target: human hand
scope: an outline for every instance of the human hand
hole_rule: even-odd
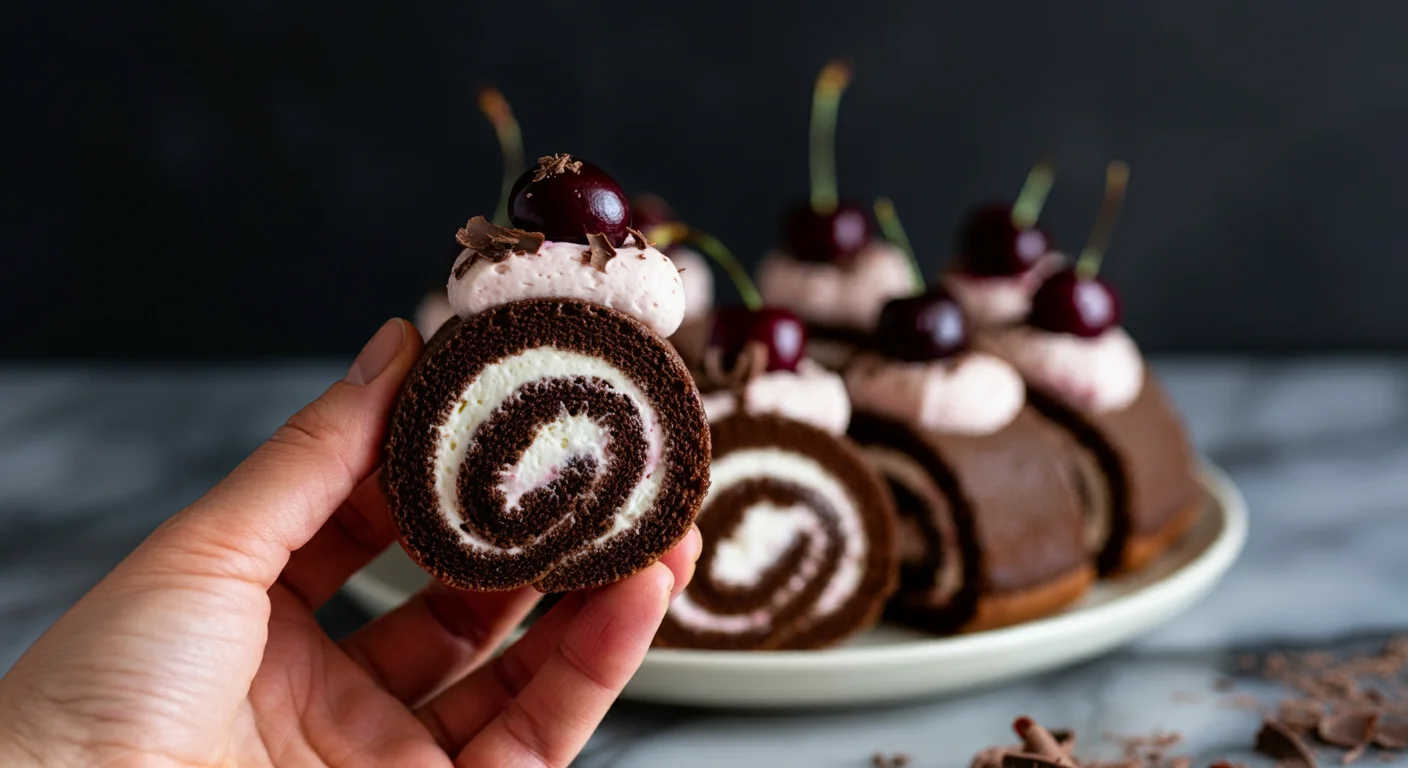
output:
[[[560,766],[572,761],[642,659],[670,600],[688,582],[701,548],[696,529],[658,563],[628,579],[595,590],[567,595],[500,656],[493,653],[536,602],[535,590],[473,594],[434,584],[340,643],[332,642],[312,615],[353,573],[394,542],[395,530],[375,477],[389,408],[421,349],[420,337],[405,321],[393,320],[376,332],[343,379],[293,417],[216,488],[166,522],[55,624],[0,681],[0,765],[283,766]]]

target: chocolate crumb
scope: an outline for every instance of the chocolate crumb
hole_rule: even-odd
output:
[[[1069,765],[1043,755],[1023,752],[1007,752],[1002,757],[1002,768],[1062,768]]]
[[[1255,750],[1275,759],[1279,765],[1289,768],[1313,768],[1317,765],[1314,755],[1305,743],[1296,733],[1274,718],[1267,718],[1256,736]]]
[[[1398,751],[1408,749],[1408,721],[1402,720],[1393,720],[1379,723],[1372,739],[1373,743],[1382,749]]]
[[[678,268],[677,271],[677,273],[682,273],[687,269],[685,268]]]
[[[1325,714],[1323,705],[1317,701],[1305,699],[1291,699],[1281,703],[1278,709],[1278,719],[1290,729],[1300,732],[1309,732],[1315,730],[1320,726]]]
[[[606,272],[606,264],[617,255],[609,240],[602,234],[587,234],[589,248],[583,252],[583,263],[593,267],[602,272]]]
[[[1347,749],[1362,747],[1371,741],[1377,729],[1378,717],[1374,712],[1341,712],[1323,718],[1319,721],[1316,731],[1318,738],[1327,744]]]
[[[1220,760],[1211,764],[1208,768],[1245,768],[1244,764],[1225,760]]]
[[[544,234],[494,225],[482,216],[474,216],[456,234],[456,242],[472,251],[471,255],[461,261],[454,271],[454,278],[461,278],[481,258],[496,263],[502,262],[512,255],[529,255],[538,253],[545,239]]]
[[[881,752],[877,752],[872,755],[871,764],[875,768],[903,768],[909,764],[910,758],[906,753],[897,753],[890,755]]]
[[[654,245],[654,243],[649,242],[641,231],[633,228],[627,228],[627,232],[634,239],[634,247],[644,250]]]
[[[644,253],[640,253],[636,255],[639,260],[645,260],[646,257],[645,257]]]
[[[573,160],[570,154],[563,153],[549,156],[543,156],[538,159],[539,166],[532,180],[538,182],[550,177],[562,174],[566,172],[579,173],[583,162]]]

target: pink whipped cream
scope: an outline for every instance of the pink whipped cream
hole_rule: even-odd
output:
[[[726,418],[737,410],[740,398],[745,411],[750,414],[773,414],[809,424],[832,434],[841,435],[847,431],[851,414],[851,403],[842,377],[809,360],[803,359],[795,372],[775,371],[757,376],[746,384],[742,392],[724,391],[709,393],[701,396],[708,420],[713,422]]]
[[[655,248],[618,247],[615,256],[606,262],[604,271],[584,262],[583,255],[587,245],[549,241],[543,243],[537,254],[511,256],[499,263],[480,258],[458,279],[452,275],[448,285],[448,302],[459,316],[468,316],[492,307],[518,300],[545,297],[577,298],[604,305],[633,316],[661,336],[669,336],[678,328],[685,314],[685,293],[680,274],[672,261]],[[467,248],[456,261],[456,266],[473,254]]]
[[[855,409],[943,433],[977,435],[995,433],[1015,419],[1025,402],[1025,387],[1020,376],[1012,366],[993,355],[981,352],[971,352],[952,360],[912,363],[866,355],[855,362],[846,372],[845,379]]]
[[[690,320],[703,317],[713,309],[714,283],[708,260],[698,252],[683,246],[675,246],[670,249],[669,257],[678,269],[685,296],[685,319]]]
[[[907,256],[889,243],[877,241],[865,247],[850,268],[843,269],[831,264],[800,261],[783,252],[775,252],[765,258],[758,271],[758,286],[766,304],[787,308],[811,323],[869,331],[873,328],[886,301],[915,293],[916,288]]]
[[[1085,338],[1069,334],[1055,333],[1026,326],[1019,326],[994,332],[988,344],[1018,369],[1027,380],[1053,392],[1076,408],[1091,412],[1118,411],[1133,403],[1140,393],[1144,378],[1144,364],[1137,345],[1122,328],[1115,327],[1094,338]]]
[[[975,276],[954,272],[945,273],[943,280],[945,285],[963,307],[974,324],[981,327],[1006,325],[1024,320],[1030,310],[1032,296],[1045,279],[1063,267],[1066,262],[1065,255],[1051,251],[1026,272],[1012,277]]]
[[[424,339],[428,340],[447,320],[456,315],[445,293],[440,291],[432,291],[425,296],[416,309],[414,323]]]

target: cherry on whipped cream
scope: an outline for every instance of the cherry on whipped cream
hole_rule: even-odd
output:
[[[970,331],[968,319],[960,304],[943,288],[935,287],[920,296],[905,297],[891,300],[882,309],[875,333],[876,346],[883,355],[906,362],[925,362],[944,359],[967,351],[970,346]]]
[[[1074,266],[1056,273],[1043,282],[1033,297],[1031,311],[1027,319],[1028,325],[1051,332],[1070,334],[1086,338],[1097,337],[1119,324],[1122,317],[1122,303],[1117,292],[1097,275],[1082,276]]]
[[[988,203],[975,208],[965,218],[957,237],[958,269],[964,274],[980,277],[1010,277],[1027,273],[1050,249],[1050,241],[1046,233],[1038,226],[1023,227],[1014,223],[1012,206],[1002,203]]]
[[[819,210],[810,203],[803,202],[791,209],[786,216],[784,236],[794,258],[802,261],[832,263],[842,267],[851,265],[858,253],[873,239],[874,228],[867,208],[855,201],[842,199],[830,210]]]
[[[767,354],[766,371],[795,371],[805,355],[807,336],[805,325],[798,316],[787,310],[774,307],[765,307],[755,310],[736,305],[720,307],[715,312],[710,334],[709,346],[719,350],[724,368],[732,369],[746,346],[751,343],[760,343],[765,347]]]
[[[519,176],[510,192],[508,214],[513,226],[530,231],[542,233],[547,240],[587,244],[588,234],[603,234],[615,248],[625,244],[632,221],[632,211],[628,200],[620,185],[596,165],[564,154],[540,158],[537,165]]]

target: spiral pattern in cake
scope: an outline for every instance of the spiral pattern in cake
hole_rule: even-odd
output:
[[[893,506],[884,488],[849,442],[803,422],[772,415],[738,413],[713,423],[712,485],[697,519],[705,545],[691,585],[675,600],[655,640],[661,646],[731,649],[792,649],[828,646],[874,623],[895,584]]]
[[[647,566],[685,535],[708,486],[709,441],[704,412],[687,369],[667,343],[638,320],[605,306],[577,299],[543,298],[506,303],[450,323],[437,334],[404,388],[393,415],[384,483],[405,550],[428,572],[460,588],[504,590],[531,584],[543,591],[556,592],[608,583]]]

